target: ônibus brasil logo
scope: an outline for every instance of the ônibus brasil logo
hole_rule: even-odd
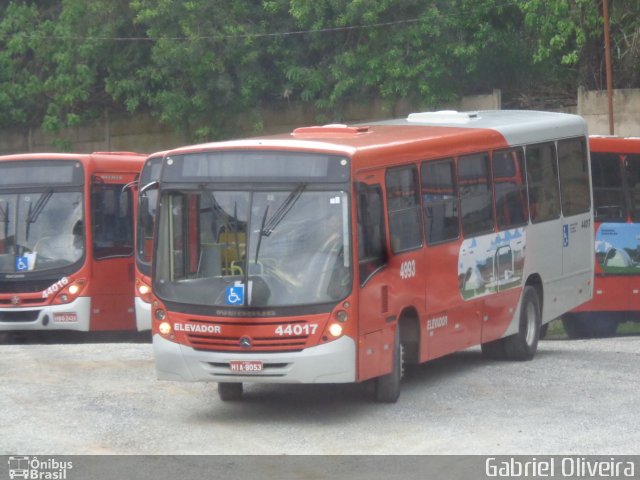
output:
[[[35,456],[10,456],[8,460],[9,474],[9,479],[52,480],[67,480],[67,471],[73,468],[73,462],[69,461],[61,461],[51,458],[39,458]]]

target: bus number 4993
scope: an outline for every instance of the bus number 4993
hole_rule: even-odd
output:
[[[400,270],[400,277],[403,279],[411,278],[416,276],[416,264],[415,260],[408,260],[410,261],[405,261],[401,263]]]

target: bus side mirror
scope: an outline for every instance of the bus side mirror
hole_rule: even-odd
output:
[[[159,181],[156,180],[141,187],[139,191],[139,195],[141,196],[147,191],[151,189],[157,189],[159,186]]]

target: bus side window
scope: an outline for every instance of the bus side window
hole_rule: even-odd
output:
[[[418,190],[418,173],[415,166],[388,169],[386,176],[387,204],[388,209],[389,227],[392,251],[396,253],[411,250],[422,246],[422,226],[420,200]]]
[[[591,204],[586,144],[584,137],[558,141],[557,146],[562,208],[563,216],[569,216],[587,212],[589,211]]]
[[[636,222],[640,221],[640,155],[635,155],[631,154],[626,156],[625,163],[625,168],[629,190],[630,200],[631,216],[633,221]]]
[[[362,287],[374,273],[386,264],[385,232],[384,211],[382,196],[382,189],[380,185],[369,185],[362,183],[356,183],[357,199],[357,228],[360,284]]]
[[[492,160],[492,165],[498,229],[502,230],[526,224],[529,220],[526,186],[526,179],[524,165],[524,155],[522,149],[518,149],[498,151],[493,153]]]
[[[555,146],[552,142],[547,144],[531,145],[526,148],[527,179],[528,185],[530,214],[532,223],[536,223],[559,218],[560,214],[560,201],[558,185],[558,174],[555,150]]]
[[[627,209],[624,197],[623,178],[621,167],[621,159],[618,154],[606,153],[592,153],[591,158],[593,189],[593,196],[594,214],[595,220],[602,222],[606,221],[611,222],[622,222],[626,220],[627,216]]]
[[[459,238],[459,226],[458,203],[454,163],[452,159],[441,161],[434,161],[424,162],[421,167],[421,186],[424,210],[423,214],[428,244],[434,244]]]
[[[489,176],[488,154],[483,153],[460,157],[458,163],[458,182],[460,190],[460,199],[463,234],[468,237],[491,231],[494,224],[492,194]]]

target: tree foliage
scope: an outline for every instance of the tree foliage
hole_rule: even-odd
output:
[[[328,120],[343,120],[346,104],[382,100],[393,104],[402,99],[417,108],[432,108],[464,94],[486,92],[496,87],[508,92],[536,91],[543,87],[574,90],[579,85],[600,89],[604,82],[601,0],[213,0],[6,0],[0,3],[0,125],[7,127],[59,129],[111,111],[122,112],[148,111],[193,139],[210,139],[231,135],[235,128],[228,120],[236,113],[254,114],[253,127],[258,131],[263,125],[255,107],[286,101],[300,102]],[[615,86],[640,87],[640,3],[636,0],[610,0]]]

